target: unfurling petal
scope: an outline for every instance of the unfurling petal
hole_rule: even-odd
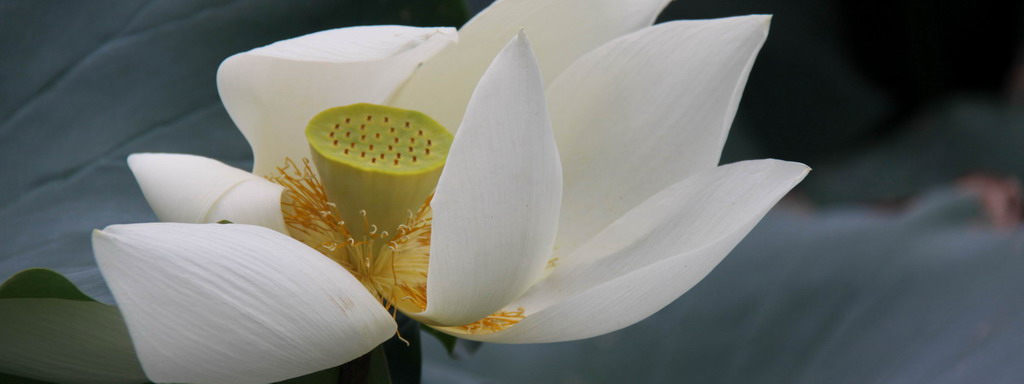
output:
[[[284,235],[262,227],[236,224],[193,224],[155,223],[111,226],[93,234],[94,251],[99,265],[123,314],[143,368],[150,379],[156,382],[231,383],[238,382],[273,382],[335,366],[359,356],[393,335],[396,327],[390,316],[372,295],[342,267],[310,248]]]
[[[495,56],[518,30],[523,29],[530,35],[543,78],[547,84],[577,57],[612,39],[651,25],[668,0],[502,0],[495,3],[474,17],[459,31],[460,43],[451,46],[423,65],[397,95],[394,105],[427,113],[454,132],[459,125],[473,90]]]
[[[149,204],[161,221],[184,223],[207,223],[225,220],[238,224],[249,224],[262,226],[288,234],[281,211],[281,202],[283,187],[245,171],[232,167],[215,160],[199,156],[180,154],[134,154],[128,157],[129,166],[136,178]]]
[[[433,222],[427,290],[427,309],[419,317],[432,324],[459,325],[473,322],[496,311],[518,296],[540,276],[553,245],[561,196],[561,170],[546,108],[540,75],[528,42],[522,32],[497,56],[474,93],[461,128],[456,135],[432,202]]]
[[[807,174],[808,168],[802,164],[775,160],[758,160],[730,164],[699,173],[669,187],[643,202],[578,249],[572,256],[557,265],[552,273],[511,305],[535,310],[515,326],[494,334],[461,336],[484,341],[516,343],[554,342],[592,337],[620,329],[648,317],[673,301],[705,277],[746,235],[773,205]]]
[[[309,156],[309,147],[303,132],[311,118],[327,108],[363,102],[383,104],[400,84],[404,83],[415,68],[458,37],[453,28],[420,28],[396,26],[370,26],[329,30],[279,42],[230,57],[222,63],[217,76],[219,92],[228,112],[252,147],[255,160],[253,173],[264,177],[275,173],[275,167],[282,166],[286,157],[296,160]]]
[[[674,182],[690,175],[716,166],[750,69],[767,33],[770,18],[766,16],[749,16],[724,19],[671,22],[657,25],[609,42],[575,61],[548,89],[554,130],[564,165],[565,194],[557,244],[558,257],[565,256],[634,206]]]

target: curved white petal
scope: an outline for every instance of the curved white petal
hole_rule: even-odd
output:
[[[128,159],[129,166],[136,178],[148,202],[161,221],[185,223],[206,223],[227,220],[237,224],[259,225],[287,234],[280,203],[284,187],[262,178],[212,159],[199,156],[182,154],[132,154]]]
[[[561,196],[561,170],[546,108],[539,72],[525,36],[520,34],[499,54],[475,91],[461,129],[456,136],[432,201],[433,223],[427,288],[428,308],[417,317],[434,324],[457,325],[469,323],[491,314],[521,294],[540,276],[553,245]]]
[[[205,222],[215,222],[226,220],[236,224],[247,224],[263,226],[287,234],[283,219],[280,203],[283,190],[282,186],[262,178],[258,178],[245,181],[229,189],[211,208],[207,214]]]
[[[523,343],[565,341],[596,336],[628,326],[649,316],[670,303],[705,277],[746,235],[780,198],[807,175],[809,169],[802,164],[775,160],[759,160],[735,163],[702,172],[673,185],[640,204],[576,251],[577,255],[557,265],[552,273],[510,306],[527,309],[527,317],[518,324],[499,333],[469,337],[483,341]]]
[[[478,14],[459,30],[460,42],[449,47],[421,67],[400,91],[393,104],[399,107],[417,110],[427,113],[451,131],[459,126],[469,99],[477,83],[494,57],[517,31],[523,29],[529,34],[546,85],[579,56],[612,39],[651,25],[669,0],[500,0]]]
[[[0,372],[52,382],[65,383],[138,383],[147,381],[137,358],[126,328],[117,308],[97,302],[56,299],[19,298],[0,300]]]
[[[589,53],[571,65],[548,89],[552,118],[564,168],[565,197],[557,242],[558,256],[563,257],[634,206],[672,183],[696,172],[716,166],[751,66],[766,36],[770,18],[765,15],[711,20],[671,22],[657,25],[617,39]]]
[[[309,147],[303,132],[310,118],[328,108],[363,102],[383,104],[398,86],[403,83],[417,66],[457,38],[454,28],[419,28],[399,26],[368,26],[329,30],[279,42],[230,57],[221,64],[217,75],[218,89],[229,114],[249,142],[255,157],[254,174],[268,176],[289,157],[295,160],[309,156]]]
[[[111,226],[93,234],[93,246],[99,266],[123,314],[143,368],[150,379],[156,382],[273,382],[331,367],[358,357],[394,334],[396,326],[391,317],[366,289],[342,267],[310,248],[282,234],[262,227],[236,224],[195,224],[153,223]]]

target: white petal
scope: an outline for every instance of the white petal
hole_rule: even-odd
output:
[[[328,368],[356,358],[393,335],[396,327],[389,314],[345,269],[312,249],[286,236],[262,227],[236,224],[194,224],[155,223],[111,226],[93,234],[93,246],[99,266],[123,314],[143,368],[150,379],[156,382],[193,382],[197,383],[272,382]]]
[[[96,302],[58,299],[42,299],[21,298],[0,300],[0,372],[52,382],[72,383],[138,383],[147,381],[133,349],[127,330],[117,308]]]
[[[494,57],[511,37],[523,28],[530,36],[546,85],[579,56],[612,39],[651,25],[669,0],[502,0],[496,2],[473,18],[459,31],[460,39],[458,44],[450,46],[420,68],[401,90],[394,102],[396,106],[425,112],[452,131],[459,126],[469,99],[477,83]]]
[[[420,28],[397,26],[368,26],[329,30],[279,42],[230,57],[222,63],[217,76],[219,92],[228,112],[252,147],[255,159],[254,174],[268,176],[289,157],[296,160],[309,156],[309,147],[303,132],[310,118],[328,108],[362,102],[383,104],[400,84],[406,81],[415,67],[458,38],[453,28]]]
[[[595,336],[620,329],[648,317],[673,301],[705,277],[746,235],[773,205],[804,177],[809,169],[802,164],[772,160],[759,160],[730,164],[697,174],[658,193],[629,212],[576,251],[577,255],[557,265],[552,273],[510,306],[526,308],[528,316],[522,322],[502,332],[470,338],[486,341],[521,343],[564,341]]]
[[[227,220],[233,223],[240,224],[260,225],[287,234],[283,219],[280,203],[283,189],[281,185],[260,178],[245,181],[228,190],[211,208],[207,215],[205,222],[217,222],[223,220]]]
[[[428,308],[419,316],[434,324],[459,325],[469,323],[491,314],[524,292],[526,288],[540,276],[553,245],[561,196],[561,170],[546,108],[539,73],[525,36],[520,34],[499,54],[475,91],[461,129],[456,136],[432,201],[433,223],[427,288]]]
[[[284,188],[263,178],[205,157],[181,154],[134,154],[128,157],[129,166],[136,178],[148,202],[161,221],[185,223],[206,223],[227,220],[237,224],[248,224],[264,226],[287,234],[281,210],[281,198]]]
[[[565,71],[548,89],[553,124],[565,172],[565,198],[557,243],[559,258],[564,256],[637,204],[676,181],[696,172],[712,168],[718,164],[720,154],[753,61],[766,36],[769,20],[768,16],[750,16],[715,20],[670,22],[651,27],[615,40],[582,57]]]

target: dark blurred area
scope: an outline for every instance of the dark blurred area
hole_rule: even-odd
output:
[[[771,30],[750,77],[722,162],[769,157],[804,162],[815,170],[710,276],[681,298],[646,321],[611,334],[578,342],[517,346],[485,344],[472,358],[452,360],[424,334],[425,382],[654,383],[1018,383],[1024,376],[1024,235],[1021,182],[1024,165],[1024,2],[1014,1],[689,0],[672,2],[658,21],[723,17],[757,13],[774,14]],[[212,157],[245,169],[251,165],[251,152],[219,102],[215,82],[216,66],[231,54],[321,29],[370,24],[458,25],[491,2],[458,0],[218,1],[109,1],[81,2],[0,0],[0,160],[4,165],[0,202],[0,281],[23,268],[44,267],[59,270],[97,300],[112,300],[92,260],[89,232],[110,224],[155,221],[124,161],[133,152],[178,152]]]
[[[724,2],[702,1],[672,2],[659,20],[724,17],[752,13],[774,14],[771,31],[752,73],[723,162],[755,157],[772,157],[804,162],[816,169],[801,186],[815,202],[863,202],[904,199],[922,191],[976,173],[1018,178],[1024,174],[1024,164],[1017,149],[1024,146],[1020,79],[1022,26],[1024,3],[1009,1],[926,1],[904,0],[886,2],[830,1],[736,1]]]

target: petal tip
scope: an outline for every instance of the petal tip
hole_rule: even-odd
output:
[[[143,153],[136,153],[130,154],[127,158],[127,162],[131,170],[135,173],[142,167],[147,167],[153,165],[159,165],[158,160],[163,159],[184,159],[200,158],[202,157],[188,154],[166,153],[157,153],[145,152]]]
[[[115,224],[109,225],[101,229],[93,229],[92,234],[92,240],[94,244],[98,241],[107,242],[115,242],[119,240],[120,235],[127,234],[131,235],[133,231],[142,227],[148,227],[156,225],[161,225],[161,223],[137,223],[135,224]]]
[[[775,161],[781,166],[786,168],[790,173],[793,177],[794,182],[794,186],[804,179],[808,175],[811,170],[811,168],[805,164],[798,162],[782,160],[772,159]]]
[[[104,238],[108,235],[99,229],[93,229],[91,233],[91,238],[93,242]]]
[[[137,167],[142,166],[145,161],[153,155],[152,153],[133,153],[128,156],[126,160],[128,165],[130,169],[134,172]]]
[[[459,35],[456,28],[450,27],[439,27],[434,30],[434,35],[437,36],[443,37],[453,42],[457,42],[459,39]]]
[[[800,162],[785,160],[777,159],[771,158],[773,159],[767,159],[782,166],[792,168],[795,172],[795,170],[799,170],[803,174],[807,174],[812,169],[808,166]]]
[[[524,27],[521,26],[516,33],[505,47],[506,51],[512,47],[515,47],[519,49],[523,49],[528,50],[532,53],[532,48],[528,37]]]
[[[759,15],[761,20],[761,24],[763,29],[766,34],[770,27],[770,26],[773,16],[772,14],[769,14],[765,15]]]
[[[737,16],[722,18],[725,19],[732,19],[744,27],[739,27],[752,33],[759,34],[763,36],[768,36],[768,31],[771,27],[771,20],[773,16],[772,14],[750,14],[742,16]]]

